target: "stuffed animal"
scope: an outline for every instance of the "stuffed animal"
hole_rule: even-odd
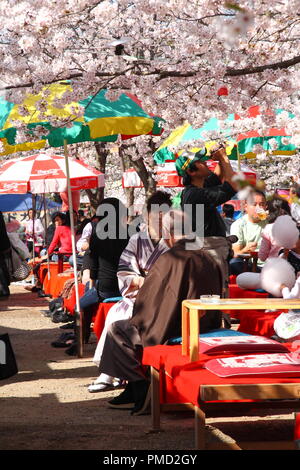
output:
[[[260,273],[245,272],[237,276],[236,281],[239,287],[246,289],[262,289],[276,297],[282,297],[281,287],[282,283],[291,289],[294,286],[296,278],[294,269],[289,262],[282,258],[278,257],[279,258],[268,258]],[[286,215],[278,216],[273,224],[272,229],[272,235],[277,246],[289,249],[294,248],[299,238],[299,231],[295,222],[290,216]]]

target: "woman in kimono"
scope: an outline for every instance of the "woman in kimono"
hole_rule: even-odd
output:
[[[98,367],[99,365],[106,336],[107,329],[111,323],[120,320],[131,318],[135,299],[140,288],[143,284],[146,276],[149,270],[162,253],[168,250],[168,246],[162,238],[161,229],[161,219],[163,214],[172,206],[170,194],[160,191],[156,191],[148,200],[144,211],[145,225],[141,230],[130,238],[128,244],[120,257],[117,275],[118,279],[119,287],[122,299],[111,308],[106,318],[105,325],[98,343],[93,360]],[[90,393],[105,391],[113,388],[119,385],[119,380],[105,374],[101,374],[88,388]]]

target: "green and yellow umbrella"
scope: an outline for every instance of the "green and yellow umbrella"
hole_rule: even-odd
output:
[[[120,134],[125,139],[133,136],[149,134],[161,135],[163,119],[151,115],[143,110],[141,100],[129,93],[124,93],[115,101],[110,101],[105,98],[106,90],[102,90],[95,95],[76,102],[72,102],[62,106],[57,102],[73,91],[71,83],[60,82],[44,87],[38,95],[28,94],[21,104],[15,104],[0,98],[0,141],[2,145],[0,156],[17,152],[43,148],[48,145],[53,148],[63,146],[65,142],[71,144],[89,141],[115,142]],[[60,124],[55,125],[55,118]],[[17,129],[21,123],[21,130]]]
[[[291,155],[297,152],[296,147],[290,143],[283,144],[282,137],[288,137],[284,129],[272,128],[267,129],[263,135],[259,132],[254,130],[250,130],[244,134],[232,135],[231,122],[241,118],[237,113],[232,113],[227,116],[228,129],[222,133],[226,136],[226,151],[230,159],[238,161],[239,157],[246,159],[257,157],[253,150],[254,145],[259,144],[267,151],[278,155]],[[200,128],[195,129],[188,123],[176,128],[163,142],[159,148],[154,154],[154,158],[157,164],[160,164],[167,160],[171,160],[175,158],[175,153],[180,153],[180,149],[184,145],[189,142],[200,140],[202,141],[206,140],[204,136],[207,132],[220,130],[220,124],[217,118],[212,117]],[[247,118],[254,118],[260,115],[260,110],[259,106],[253,106],[248,109]],[[277,142],[277,150],[273,151],[269,142],[275,139]],[[204,142],[208,150],[214,142]],[[284,111],[278,108],[273,114],[274,116]],[[200,147],[189,148],[190,151],[198,151]]]

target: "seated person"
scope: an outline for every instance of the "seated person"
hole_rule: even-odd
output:
[[[58,248],[58,252],[64,255],[64,261],[68,261],[69,258],[72,251],[71,228],[70,225],[71,224],[69,211],[64,216],[61,212],[61,217],[63,221],[62,225],[56,225],[56,226],[53,238],[49,246],[48,251],[48,256],[50,256],[50,260],[57,262],[58,260],[58,255],[54,253]],[[47,259],[47,255],[44,255],[41,260]]]
[[[233,244],[234,258],[230,260],[230,274],[238,275],[244,271],[244,260],[239,255],[251,254],[251,252],[259,250],[260,247],[262,230],[267,225],[266,216],[266,198],[264,193],[256,189],[248,196],[248,197],[245,203],[245,215],[237,220],[231,225],[230,234],[238,237],[238,241]],[[258,269],[260,272],[263,263],[259,261],[258,264]]]
[[[298,225],[300,225],[300,205],[299,201],[300,197],[300,186],[297,184],[295,184],[291,187],[290,192],[290,199],[291,215]]]
[[[123,298],[112,307],[107,315],[105,325],[98,343],[93,360],[98,367],[99,365],[108,326],[112,323],[118,320],[131,318],[135,299],[139,289],[143,284],[150,268],[156,261],[161,254],[168,250],[169,247],[161,237],[161,220],[163,213],[170,209],[171,205],[171,195],[157,190],[147,201],[144,211],[144,219],[146,223],[137,234],[133,235],[129,240],[128,244],[121,255],[117,274],[120,291]],[[100,392],[113,388],[113,384],[118,385],[118,380],[105,374],[101,374],[88,388],[89,392]]]
[[[49,247],[51,243],[52,242],[56,227],[59,226],[63,225],[65,218],[65,214],[61,212],[54,212],[51,217],[52,223],[47,227],[45,237],[45,248],[42,249],[40,255],[43,256],[46,254]]]
[[[231,204],[225,203],[224,205],[223,203],[221,215],[223,218],[224,223],[226,228],[226,236],[229,236],[230,234],[230,228],[232,224],[234,221],[234,206]]]
[[[299,229],[299,238],[294,248],[290,250],[288,249],[282,249],[279,251],[279,255],[283,258],[284,258],[291,264],[295,271],[296,276],[300,271],[300,226]]]
[[[267,258],[272,257],[277,257],[281,248],[283,248],[277,245],[272,234],[273,225],[278,216],[285,215],[290,215],[290,208],[288,202],[284,199],[276,195],[275,194],[272,198],[267,201],[267,210],[268,214],[267,219],[267,224],[261,233],[261,242],[260,247],[258,253],[258,258],[262,261],[266,261]]]
[[[90,325],[94,311],[93,307],[105,299],[113,297],[119,297],[120,293],[118,284],[117,273],[119,259],[129,240],[127,220],[127,210],[123,204],[116,198],[105,198],[98,207],[96,213],[99,220],[93,229],[90,239],[88,256],[89,260],[90,274],[89,289],[80,300],[80,304],[84,314],[84,339],[87,344],[90,334]],[[111,214],[107,212],[111,209]],[[103,215],[108,213],[108,217]],[[121,216],[125,214],[125,219]]]
[[[183,300],[199,298],[203,294],[215,294],[222,295],[222,273],[219,267],[212,257],[202,248],[202,241],[196,237],[188,239],[182,229],[185,217],[182,212],[173,210],[163,216],[163,236],[170,249],[161,255],[149,271],[143,285],[138,292],[134,305],[132,319],[115,322],[109,327],[103,349],[99,371],[129,382],[122,394],[109,401],[110,408],[132,409],[132,414],[142,414],[149,404],[149,382],[141,362],[144,347],[163,344],[170,338],[181,336],[181,305]],[[200,330],[204,332],[221,327],[222,312],[208,311],[200,320]],[[185,233],[191,235],[191,231],[185,222]]]
[[[93,226],[93,222],[97,223],[98,219],[98,216],[93,216],[91,219],[85,218],[81,223],[76,233],[79,238],[78,239],[76,245],[77,252],[76,259],[77,266],[80,270],[83,265],[85,252],[89,249],[89,243],[92,232]],[[73,258],[73,254],[69,259],[70,266],[74,266]]]

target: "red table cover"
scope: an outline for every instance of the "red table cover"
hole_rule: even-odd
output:
[[[96,310],[95,315],[93,330],[99,341],[105,323],[106,317],[110,309],[115,303],[100,303]]]
[[[188,402],[198,406],[199,392],[200,385],[212,385],[251,384],[262,383],[266,384],[281,383],[300,383],[300,371],[298,377],[270,377],[262,375],[258,377],[249,376],[247,377],[236,377],[222,378],[205,369],[205,363],[212,357],[204,354],[200,355],[198,361],[190,362],[189,357],[181,355],[181,346],[173,346],[157,345],[159,346],[148,347],[144,349],[143,360],[144,365],[152,366],[158,370],[161,366],[166,373],[164,379],[161,390],[161,403],[183,403]],[[232,357],[233,353],[229,355],[216,355],[216,358],[228,357]],[[242,401],[253,401],[251,400],[239,400]],[[288,348],[290,344],[285,343]]]

